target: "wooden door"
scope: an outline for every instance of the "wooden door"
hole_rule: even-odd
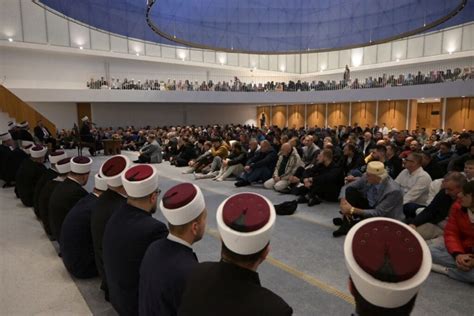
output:
[[[82,119],[83,117],[87,116],[91,122],[93,122],[92,117],[91,108],[91,104],[89,103],[78,103],[76,104],[77,112],[77,123],[79,128],[81,127],[82,123]]]

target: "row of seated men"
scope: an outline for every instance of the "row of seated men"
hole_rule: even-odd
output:
[[[23,148],[28,157],[23,160],[16,176],[16,188],[21,201],[39,200],[38,206],[33,203],[34,210],[50,238],[59,241],[60,255],[68,271],[77,278],[101,277],[105,297],[120,315],[291,315],[294,311],[281,297],[261,285],[257,270],[270,251],[270,241],[276,218],[274,206],[266,197],[250,192],[234,194],[222,201],[215,214],[222,244],[220,262],[199,262],[191,246],[200,240],[205,232],[207,213],[205,198],[199,187],[190,183],[181,183],[168,190],[161,199],[159,207],[168,222],[168,226],[151,216],[158,208],[159,184],[157,170],[150,164],[133,165],[126,156],[120,155],[109,158],[101,165],[99,173],[94,176],[94,189],[89,194],[83,187],[88,183],[93,159],[84,156],[68,157],[62,151],[52,152],[48,156],[51,166],[48,170],[44,164],[47,147],[29,144]],[[431,256],[425,241],[409,226],[392,218],[375,216],[358,223],[351,230],[344,244],[344,254],[350,277],[349,288],[355,299],[357,315],[409,315],[413,309],[419,288],[429,275],[431,268]],[[365,177],[378,181],[385,172],[381,162],[370,162]],[[473,185],[463,188],[463,206],[469,198],[472,204]],[[0,137],[5,148],[11,143],[10,133],[2,133]],[[351,215],[356,212],[351,206]]]
[[[333,233],[334,237],[346,235],[353,226],[362,219],[372,217],[389,217],[409,224],[425,239],[430,241],[431,248],[436,262],[450,269],[437,269],[458,280],[472,283],[474,274],[473,264],[474,224],[470,201],[462,202],[465,197],[462,192],[463,188],[469,192],[469,182],[474,181],[474,146],[471,142],[471,134],[463,135],[457,141],[465,143],[469,151],[459,157],[449,156],[464,161],[463,172],[453,171],[447,173],[437,164],[446,162],[451,158],[439,159],[445,150],[442,142],[438,152],[432,154],[418,150],[409,138],[407,148],[398,151],[394,142],[387,143],[381,139],[369,149],[365,143],[370,142],[369,133],[358,145],[348,142],[342,147],[342,155],[337,154],[338,148],[334,147],[330,138],[325,139],[322,151],[313,141],[313,136],[309,135],[305,137],[301,157],[293,139],[282,144],[278,153],[267,139],[258,143],[252,139],[249,150],[243,150],[239,142],[233,142],[232,147],[216,136],[210,143],[204,143],[204,153],[196,159],[189,162],[189,167],[184,173],[194,172],[196,179],[210,178],[216,181],[221,181],[227,177],[234,176],[238,187],[260,182],[265,188],[298,195],[297,202],[313,206],[325,201],[339,201],[342,217],[333,218],[333,223],[338,227]],[[461,250],[460,258],[467,258],[467,271],[453,259],[446,261],[446,255]],[[182,155],[169,158],[172,163],[178,162]],[[450,213],[452,224],[447,225]],[[456,237],[450,237],[454,230]],[[443,237],[447,239],[445,248]],[[454,245],[451,239],[457,241]],[[362,153],[366,150],[367,156]]]

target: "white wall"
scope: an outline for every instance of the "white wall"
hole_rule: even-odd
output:
[[[99,126],[111,126],[113,127],[133,125],[137,127],[145,126],[184,125],[227,124],[231,123],[238,124],[256,124],[256,105],[208,105],[186,104],[164,104],[142,103],[92,103],[92,117],[94,122]]]
[[[69,129],[73,127],[74,123],[77,123],[77,118],[76,103],[66,102],[29,102],[27,103],[40,113],[54,124],[56,125],[57,129]]]

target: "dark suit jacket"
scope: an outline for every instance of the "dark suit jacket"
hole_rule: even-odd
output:
[[[24,129],[20,129],[18,132],[18,139],[24,141],[29,141],[34,142],[33,136],[29,133],[29,131]]]
[[[414,224],[415,226],[419,226],[428,223],[437,224],[447,218],[451,207],[455,201],[442,189],[435,196],[430,204],[420,213],[414,218],[407,219],[407,224]]]
[[[9,147],[2,144],[0,144],[0,178],[1,180],[5,180],[4,173],[4,167],[6,164],[7,158],[10,153],[11,153],[11,149]]]
[[[41,177],[36,184],[34,191],[34,196],[33,201],[34,205],[34,211],[37,217],[41,219],[40,214],[39,202],[40,198],[41,191],[47,182],[57,177],[59,175],[58,174],[54,169],[50,168],[43,173]]]
[[[42,128],[40,126],[36,126],[34,129],[34,135],[41,141],[43,141],[45,139],[45,135]],[[48,133],[49,134],[48,137],[52,137],[52,135],[50,131],[45,127],[44,128]]]
[[[95,263],[91,229],[91,212],[97,201],[98,197],[93,193],[89,193],[75,204],[75,205],[66,216],[63,223],[61,233],[60,247],[63,261],[65,266],[72,275],[78,278],[90,278],[98,275]]]
[[[16,174],[23,160],[28,158],[29,156],[22,150],[18,148],[15,148],[14,150],[9,153],[8,154],[4,165],[0,166],[2,169],[2,173],[5,181],[7,182],[11,182],[15,180]]]
[[[191,271],[198,264],[198,260],[192,249],[182,244],[163,238],[152,243],[148,248],[142,261],[140,272],[139,297],[139,315],[163,315],[176,316],[179,308],[187,279]]]
[[[40,193],[38,205],[39,207],[39,216],[42,222],[42,224],[46,234],[52,239],[52,234],[50,224],[49,208],[49,204],[50,198],[53,192],[57,185],[63,182],[54,179],[48,181],[41,190]]]
[[[49,218],[52,235],[59,243],[60,239],[61,230],[64,219],[68,213],[78,201],[88,194],[86,190],[78,183],[68,178],[63,182],[57,185],[51,195],[49,203]]]
[[[46,171],[46,167],[42,163],[38,163],[30,159],[25,159],[20,166],[16,175],[16,188],[20,198],[23,204],[28,207],[32,207],[34,204],[34,194],[36,185],[42,176]]]
[[[142,259],[149,245],[156,240],[167,236],[168,230],[164,224],[151,216],[151,214],[128,204],[124,204],[114,212],[106,226],[103,239],[103,254],[104,264],[110,296],[110,301],[117,312],[121,315],[138,315],[138,301],[139,271]]]
[[[369,155],[371,149],[375,148],[376,145],[374,141],[372,139],[367,146],[364,151],[364,144],[365,144],[364,140],[361,140],[358,147],[360,152],[361,152],[364,157],[364,158],[368,155]]]
[[[126,203],[126,198],[112,190],[108,189],[100,196],[92,210],[91,221],[91,228],[94,250],[95,261],[97,269],[102,280],[101,288],[105,291],[106,295],[108,295],[107,281],[104,270],[103,255],[103,237],[106,225],[115,210],[119,209],[122,205]]]
[[[178,314],[181,316],[211,316],[216,315],[237,316],[270,315],[274,316],[283,315],[292,315],[292,308],[280,297],[269,290],[261,286],[258,273],[238,266],[233,264],[220,261],[222,262],[207,262],[199,264],[193,271],[187,283]]]

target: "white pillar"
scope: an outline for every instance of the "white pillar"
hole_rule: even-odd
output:
[[[376,101],[375,114],[375,125],[378,125],[379,124],[378,120],[379,110],[379,100]]]
[[[447,101],[447,98],[443,98],[442,109],[442,114],[441,127],[444,131],[445,130],[446,118]]]
[[[410,115],[411,103],[409,98],[407,101],[406,121],[406,128],[404,129],[408,130],[409,128],[409,121],[410,117],[409,117]]]
[[[352,103],[350,100],[349,105],[349,114],[348,125],[351,126],[352,124]]]
[[[326,103],[325,110],[325,129],[328,125],[328,103]]]

